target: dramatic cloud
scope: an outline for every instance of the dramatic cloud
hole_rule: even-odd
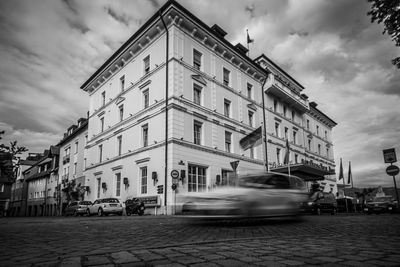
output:
[[[318,103],[320,109],[338,123],[333,132],[335,160],[337,165],[342,157],[345,171],[351,160],[355,184],[360,186],[393,185],[392,179],[386,175],[381,149],[396,147],[400,152],[400,126],[399,96],[400,72],[390,64],[390,59],[398,56],[400,51],[388,37],[381,34],[383,26],[370,23],[370,19],[366,14],[369,8],[368,1],[350,0],[286,0],[204,1],[180,0],[181,4],[210,26],[216,23],[229,33],[226,38],[234,44],[240,42],[246,45],[246,28],[255,42],[250,45],[250,57],[256,57],[263,52],[305,86],[304,93]],[[36,1],[0,1],[0,129],[5,129],[10,140],[14,138],[34,152],[39,152],[61,139],[63,132],[80,117],[85,117],[88,107],[88,95],[79,89],[80,85],[144,23],[166,0],[137,1],[86,1],[82,0]]]

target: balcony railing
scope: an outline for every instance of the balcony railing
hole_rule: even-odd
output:
[[[298,94],[294,92],[286,86],[276,79],[274,75],[269,75],[266,85],[266,92],[269,93],[273,94],[283,99],[291,104],[295,106],[300,110],[304,112],[308,110],[309,108],[309,102]]]
[[[70,155],[69,154],[63,157],[63,164],[69,163],[70,161]]]

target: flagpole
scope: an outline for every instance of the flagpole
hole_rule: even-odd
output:
[[[353,181],[352,173],[351,168],[351,161],[349,161],[349,175],[351,183],[352,188],[354,188]]]
[[[268,158],[267,145],[267,141],[266,122],[265,108],[264,91],[264,87],[267,80],[268,73],[264,80],[261,88],[262,90],[262,104],[263,118],[263,122],[262,133],[263,131],[262,137],[264,142],[265,156],[265,163],[264,161],[265,168],[268,173],[269,169]]]
[[[247,45],[248,53],[248,57],[250,57],[249,43],[248,38],[247,39]],[[247,34],[247,38],[249,36],[248,33],[248,29],[246,29]]]
[[[348,213],[348,206],[345,190],[345,179],[343,173],[342,158],[340,158],[340,168],[339,179],[343,179],[343,191],[344,197],[346,208],[346,213]]]

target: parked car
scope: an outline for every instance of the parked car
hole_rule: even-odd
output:
[[[337,214],[337,204],[336,199],[333,193],[317,191],[312,194],[309,198],[307,202],[303,202],[302,205],[302,211],[306,213],[310,213],[319,215],[323,213],[329,213],[333,215]]]
[[[119,200],[115,198],[105,198],[103,199],[98,199],[94,201],[92,205],[88,206],[87,210],[86,211],[88,216],[96,214],[100,216],[112,214],[122,215],[123,213],[123,207]]]
[[[129,216],[133,214],[137,214],[140,216],[142,216],[144,214],[145,208],[144,202],[138,199],[139,198],[134,198],[132,199],[127,199],[125,203],[125,205],[126,215]]]
[[[348,197],[344,198],[345,197],[341,197],[336,199],[337,204],[337,208],[338,212],[343,213],[349,212],[351,213],[355,212],[355,204],[353,203],[353,199],[352,197]]]
[[[394,213],[396,209],[397,205],[397,201],[391,196],[384,196],[380,197],[375,197],[371,200],[367,201],[364,207],[364,212],[368,214],[375,213],[384,213],[386,212],[390,213]]]
[[[307,197],[307,193],[304,181],[296,176],[289,176],[285,174],[270,172],[263,172],[261,173],[250,173],[238,176],[236,186],[230,186],[222,187],[202,193],[190,192],[182,199],[182,214],[188,217],[207,218],[233,218],[264,217],[297,215],[300,213],[300,203],[304,201]]]
[[[75,216],[82,215],[86,214],[87,208],[92,205],[92,202],[90,201],[73,201],[66,207],[65,212],[65,216],[71,215]]]

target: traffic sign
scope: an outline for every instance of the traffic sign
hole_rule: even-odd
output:
[[[178,179],[179,175],[179,174],[178,170],[172,170],[171,173],[171,177],[174,179]]]
[[[239,160],[237,161],[230,162],[231,168],[232,166],[233,171],[236,171],[237,168],[239,163]]]
[[[387,163],[393,163],[397,162],[397,160],[395,150],[394,148],[390,148],[392,149],[387,149],[383,150],[384,162]]]
[[[391,165],[387,167],[386,172],[389,176],[396,176],[399,172],[400,171],[398,167],[395,165]]]

